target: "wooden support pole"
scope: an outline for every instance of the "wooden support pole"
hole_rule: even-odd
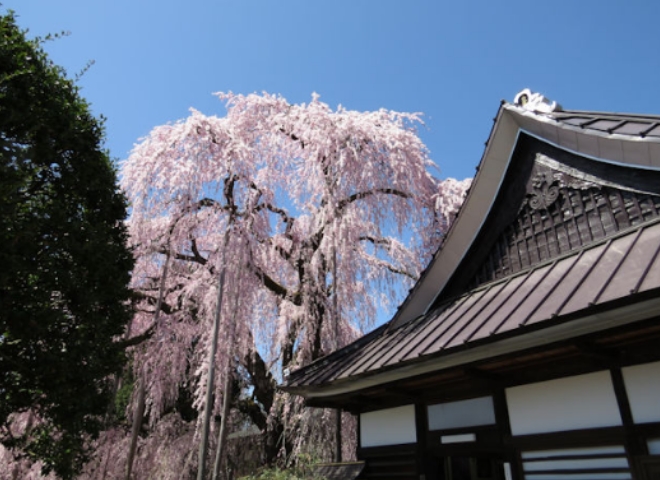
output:
[[[206,393],[201,438],[198,455],[198,471],[197,480],[205,480],[206,474],[206,459],[207,455],[211,413],[213,408],[213,398],[215,367],[215,361],[221,314],[226,270],[226,252],[231,229],[227,228],[223,242],[223,251],[222,265],[219,278],[218,287],[217,303],[214,318],[211,343],[209,350]]]

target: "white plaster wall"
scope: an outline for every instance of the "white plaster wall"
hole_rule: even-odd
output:
[[[627,393],[633,417],[634,423],[643,423],[660,421],[660,362],[645,364],[622,368],[622,372]]]
[[[660,438],[655,438],[657,439],[652,439],[648,440],[647,444],[650,456],[651,455],[660,455]]]
[[[519,386],[506,389],[506,395],[510,421],[513,435],[521,435],[581,429],[621,425],[621,419],[609,371],[603,371],[594,373],[570,377],[549,381]]]
[[[488,396],[465,400],[432,405],[428,405],[428,421],[430,430],[437,430],[466,427],[495,424],[496,422],[492,397]]]
[[[363,447],[370,447],[410,443],[416,443],[415,411],[414,405],[407,405],[405,406],[364,413],[360,415],[360,445]]]

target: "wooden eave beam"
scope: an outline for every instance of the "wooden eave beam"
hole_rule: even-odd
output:
[[[574,347],[584,356],[596,361],[608,368],[617,365],[620,361],[620,355],[615,352],[599,346],[590,341],[583,339],[579,339],[573,342]]]
[[[478,380],[482,380],[487,382],[490,384],[500,386],[504,384],[504,377],[501,375],[475,367],[467,366],[463,370],[467,376]]]

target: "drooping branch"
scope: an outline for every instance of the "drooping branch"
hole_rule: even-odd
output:
[[[263,281],[264,287],[268,289],[278,297],[282,299],[286,299],[290,300],[293,304],[297,305],[301,304],[300,296],[298,292],[291,294],[288,289],[283,286],[277,282],[270,276],[261,270],[257,268],[255,270],[256,275]]]
[[[285,128],[281,127],[279,131],[294,141],[299,143],[301,147],[301,149],[305,149],[306,144],[300,137],[293,133],[287,131]]]
[[[297,406],[285,407],[276,388],[277,372],[308,360],[352,339],[351,321],[359,328],[376,300],[364,290],[377,284],[378,279],[392,280],[395,275],[415,278],[418,252],[426,252],[430,219],[424,216],[436,194],[447,195],[426,172],[429,161],[427,152],[415,133],[404,125],[407,119],[416,124],[417,116],[384,111],[366,114],[341,109],[334,111],[316,100],[306,105],[291,105],[279,96],[262,95],[239,96],[228,94],[227,118],[207,117],[197,111],[189,119],[155,132],[127,161],[125,181],[140,183],[126,189],[129,198],[151,196],[130,226],[133,244],[142,244],[145,255],[136,274],[144,288],[140,308],[153,311],[153,284],[152,244],[166,240],[148,236],[167,218],[171,236],[178,242],[174,252],[176,283],[186,285],[165,298],[181,313],[161,343],[147,341],[158,327],[151,326],[126,342],[146,347],[133,350],[136,365],[143,361],[171,372],[155,379],[149,398],[154,398],[154,419],[172,404],[169,396],[184,388],[199,412],[205,390],[195,375],[201,361],[194,353],[200,340],[208,336],[212,297],[208,278],[224,267],[232,280],[231,296],[236,290],[250,302],[267,297],[276,305],[271,324],[264,324],[262,305],[246,305],[240,312],[240,336],[230,348],[230,335],[219,337],[222,343],[215,359],[219,368],[239,359],[237,385],[230,400],[262,431],[270,462],[281,452],[282,439],[290,441],[293,429],[284,434],[284,423],[297,414]],[[227,262],[215,262],[223,226],[234,222],[237,230],[229,247]],[[386,235],[410,224],[418,233],[411,248]],[[236,242],[246,241],[247,263],[236,263]],[[255,346],[250,337],[262,338],[274,331],[273,344]],[[270,365],[258,354],[267,350],[279,353]],[[153,175],[161,175],[162,191],[153,189]],[[200,141],[204,143],[201,156],[195,154]],[[186,143],[196,148],[172,147]],[[155,358],[164,351],[172,357]],[[228,323],[222,327],[225,334],[232,326]],[[189,362],[190,368],[172,366]],[[161,196],[169,203],[160,208]],[[139,312],[141,322],[149,317]],[[165,216],[174,210],[176,218]],[[337,257],[345,262],[338,268]],[[233,350],[236,358],[227,358]]]
[[[140,334],[135,336],[117,341],[116,343],[120,348],[124,349],[138,345],[148,340],[152,337],[156,330],[158,319],[156,309],[167,314],[171,314],[176,310],[164,300],[161,293],[158,298],[151,296],[140,290],[133,290],[132,295],[133,299],[138,301],[142,300],[146,300],[150,303],[155,304],[155,310],[148,313],[153,313],[155,317],[154,321]]]
[[[224,206],[214,199],[206,197],[197,202],[192,206],[196,209],[199,210],[203,208],[211,207],[215,209],[224,209]]]
[[[285,231],[285,236],[290,238],[291,234],[290,232],[292,228],[295,219],[289,216],[287,212],[283,209],[275,206],[269,203],[260,203],[255,207],[254,211],[257,212],[261,211],[265,209],[280,216],[285,224],[287,225]]]
[[[411,198],[410,194],[397,189],[387,188],[376,188],[367,191],[357,192],[344,199],[340,200],[337,204],[335,215],[339,215],[350,205],[360,200],[376,194],[394,195],[406,199]],[[324,233],[325,227],[334,220],[331,215],[317,232],[309,237],[305,242],[305,244],[311,247],[314,252],[321,243]]]
[[[262,190],[257,186],[255,182],[250,182],[250,188],[257,192],[257,196],[253,202],[254,207],[253,209],[253,213],[258,213],[264,210],[266,210],[279,216],[285,225],[284,237],[292,241],[293,241],[292,232],[295,220],[295,218],[290,216],[286,210],[268,202],[263,203],[259,201],[263,195]],[[291,251],[288,251],[279,245],[273,245],[272,241],[268,242],[280,255],[284,260],[289,261],[291,258]],[[273,240],[269,238],[268,240]]]
[[[289,289],[274,279],[255,263],[252,252],[249,250],[249,258],[247,264],[249,269],[253,271],[257,278],[262,282],[263,286],[277,297],[284,300],[285,299],[290,301],[295,305],[301,305],[302,300],[301,299],[300,292],[290,292]]]
[[[156,330],[157,323],[154,320],[144,332],[140,334],[127,339],[121,340],[116,343],[120,348],[124,349],[138,345],[150,339],[154,334]]]
[[[406,277],[412,280],[417,280],[417,276],[411,272],[398,268],[391,264],[387,262],[378,259],[374,262],[379,268],[387,270],[397,275],[401,275]]]
[[[197,243],[195,238],[191,238],[191,250],[196,261],[201,264],[205,265],[207,261],[207,259],[201,255],[198,249]]]
[[[207,265],[208,259],[201,255],[198,249],[197,243],[195,238],[192,238],[190,250],[193,254],[181,253],[175,253],[174,256],[175,259],[189,262],[197,263],[201,265]],[[164,249],[161,249],[158,253],[165,254],[168,252]]]
[[[372,257],[372,262],[380,268],[395,274],[404,276],[412,280],[416,280],[417,276],[413,273],[395,266],[388,262],[378,258]],[[365,241],[379,247],[392,247],[392,241],[388,238],[378,238],[368,235],[363,235],[359,237],[359,241]]]
[[[146,289],[140,290],[135,289],[131,292],[132,300],[137,301],[147,300],[150,304],[154,305],[158,305],[158,298],[145,293]],[[160,304],[160,310],[167,314],[172,314],[176,309],[172,306],[163,300]]]
[[[400,190],[391,188],[375,188],[367,191],[357,192],[342,200],[338,202],[338,211],[342,211],[344,209],[349,205],[357,201],[368,197],[373,195],[380,194],[384,194],[398,196],[402,198],[407,199],[411,198],[410,194]]]
[[[376,238],[372,236],[366,235],[362,235],[358,238],[360,242],[361,241],[367,241],[375,245],[381,246],[385,245],[387,246],[391,246],[391,239],[387,238]]]

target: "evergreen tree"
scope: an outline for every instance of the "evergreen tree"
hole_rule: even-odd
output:
[[[28,40],[11,12],[0,15],[0,442],[18,455],[43,462],[44,470],[71,479],[85,460],[85,443],[98,432],[110,401],[109,375],[121,369],[124,357],[113,338],[123,333],[130,315],[127,308],[129,273],[133,265],[122,220],[126,217],[126,203],[116,184],[116,173],[107,151],[103,149],[104,131],[102,122],[94,118],[74,82],[46,56],[38,40]]]

